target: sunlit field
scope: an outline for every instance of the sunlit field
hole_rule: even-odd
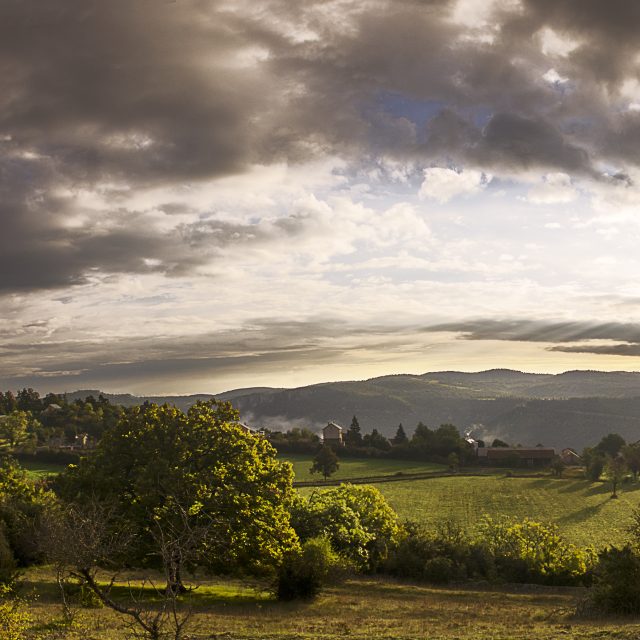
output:
[[[486,477],[449,477],[376,484],[400,516],[434,526],[446,520],[451,520],[471,530],[485,514],[495,517],[506,515],[520,519],[525,518],[557,524],[568,539],[580,545],[593,545],[597,547],[623,543],[627,536],[626,529],[631,521],[631,514],[640,504],[640,483],[624,484],[618,499],[610,499],[610,484],[601,482],[593,483],[580,478],[560,479],[547,476],[538,478],[508,477],[502,474]]]
[[[331,476],[331,480],[348,480],[365,477],[391,476],[397,474],[421,473],[446,470],[446,466],[433,463],[387,459],[365,458],[340,458],[338,471]],[[322,480],[322,474],[311,474],[312,456],[292,454],[281,454],[280,459],[292,462],[296,481]]]

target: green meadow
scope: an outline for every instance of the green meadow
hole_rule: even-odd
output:
[[[341,458],[339,462],[339,470],[331,476],[331,480],[342,480],[347,481],[359,478],[389,476],[401,474],[421,473],[439,471],[444,471],[447,467],[435,463],[371,458]],[[300,454],[282,454],[278,458],[291,462],[294,469],[295,481],[305,481],[322,480],[322,474],[311,474],[312,456]]]
[[[395,481],[372,483],[383,493],[402,519],[411,519],[434,527],[446,521],[457,522],[461,527],[472,530],[486,514],[494,518],[504,515],[520,519],[525,518],[557,524],[565,536],[576,544],[600,547],[609,544],[620,544],[626,540],[626,527],[630,524],[632,511],[640,506],[640,483],[625,483],[619,491],[619,499],[610,499],[610,485],[605,482],[592,483],[577,476],[558,479],[543,471],[539,477],[520,477],[499,471],[477,476],[458,475],[423,479],[402,479],[402,475],[446,471],[444,465],[397,460],[344,458],[340,460],[340,468],[330,479],[348,482],[359,478],[387,476]],[[280,457],[293,463],[296,481],[322,481],[320,474],[310,474],[311,456],[288,454]],[[61,472],[64,467],[57,464],[27,461],[23,464],[32,478],[37,479]],[[307,493],[314,489],[304,487],[300,492]]]
[[[41,479],[45,477],[58,474],[66,468],[65,465],[29,460],[20,460],[20,465],[27,470],[29,477],[35,480]]]
[[[389,482],[371,483],[381,491],[402,519],[408,519],[435,527],[447,521],[455,522],[464,529],[472,531],[485,515],[495,518],[507,516],[556,524],[568,540],[582,546],[591,545],[598,548],[611,544],[621,544],[627,539],[626,528],[630,525],[633,510],[640,506],[640,483],[624,484],[617,499],[611,499],[610,485],[605,482],[593,483],[580,478],[558,479],[550,476],[532,477],[509,477],[502,472],[485,476],[452,476]],[[312,489],[304,488],[301,492],[308,493]]]

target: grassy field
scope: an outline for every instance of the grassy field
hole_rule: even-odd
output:
[[[474,477],[457,476],[419,480],[407,480],[375,484],[387,498],[402,519],[411,519],[433,526],[446,520],[452,520],[471,530],[485,514],[494,517],[505,515],[556,523],[570,540],[578,544],[600,547],[609,544],[619,544],[626,539],[625,529],[629,525],[632,511],[640,506],[640,484],[624,484],[617,500],[611,500],[609,486],[605,483],[591,483],[579,477],[559,479],[548,476],[532,478],[507,477],[503,471],[491,475]],[[442,465],[409,461],[370,459],[347,459],[340,460],[340,470],[331,478],[346,481],[365,476],[394,476],[400,472],[404,474],[445,470]],[[308,456],[290,454],[281,457],[293,463],[296,480],[320,480],[320,476],[309,474],[312,459]],[[54,464],[26,462],[25,465],[33,479],[60,472],[64,466]],[[312,489],[301,489],[304,494]]]
[[[339,470],[331,476],[331,479],[343,480],[347,481],[358,477],[389,476],[399,473],[418,473],[445,470],[446,466],[433,463],[371,458],[362,459],[342,458],[339,462]],[[318,474],[311,474],[312,456],[292,454],[282,454],[278,458],[292,462],[296,481],[322,480],[322,476]]]
[[[65,467],[65,465],[27,460],[28,461],[20,461],[20,465],[26,469],[30,477],[34,479],[39,479],[51,475],[56,475],[62,471]]]
[[[592,483],[581,478],[558,479],[550,477],[530,478],[507,477],[498,474],[487,477],[450,477],[375,484],[401,517],[433,525],[449,519],[471,529],[486,514],[495,517],[504,515],[556,523],[568,539],[578,544],[600,547],[609,544],[619,544],[626,539],[625,529],[629,525],[632,511],[640,505],[640,483],[624,485],[617,500],[610,499],[610,486],[606,483]]]
[[[573,617],[573,609],[582,592],[574,589],[556,589],[537,587],[522,587],[516,592],[501,588],[468,587],[438,588],[363,577],[327,589],[313,602],[278,603],[263,589],[231,582],[204,584],[188,597],[193,613],[186,636],[191,640],[316,640],[334,640],[347,637],[357,640],[385,639],[410,640],[424,639],[437,640],[550,640],[565,636],[583,640],[599,638],[637,639],[640,633],[640,619],[583,620]],[[52,571],[41,568],[26,574],[26,588],[39,596],[28,606],[33,619],[30,637],[45,640],[64,638],[72,640],[118,640],[129,637],[125,624],[118,615],[107,609],[79,609],[73,627],[60,627],[60,611]],[[127,590],[122,586],[116,590],[123,596]]]

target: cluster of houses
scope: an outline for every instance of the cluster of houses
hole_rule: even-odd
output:
[[[582,460],[575,450],[568,448],[562,449],[559,453],[555,449],[541,446],[531,447],[506,447],[502,446],[486,447],[483,441],[474,439],[466,436],[466,441],[474,450],[480,464],[501,466],[514,463],[519,466],[536,467],[544,467],[550,465],[557,454],[566,465],[582,465]],[[322,438],[324,443],[336,446],[344,446],[343,427],[332,421],[325,426],[322,431]]]

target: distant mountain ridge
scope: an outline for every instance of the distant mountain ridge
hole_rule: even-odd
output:
[[[445,423],[453,423],[463,431],[469,430],[486,439],[496,437],[525,445],[541,443],[555,447],[571,446],[579,448],[596,443],[605,433],[618,432],[629,441],[640,440],[640,372],[569,371],[559,374],[535,374],[503,369],[495,369],[476,373],[448,371],[426,373],[421,375],[399,374],[357,381],[323,383],[292,389],[281,389],[264,387],[233,390],[215,395],[201,394],[186,396],[152,396],[138,397],[127,394],[102,394],[113,402],[129,406],[143,402],[172,403],[184,410],[197,401],[214,397],[231,401],[240,410],[243,421],[255,426],[282,430],[295,426],[304,426],[318,430],[330,419],[347,426],[356,414],[365,433],[375,428],[387,436],[393,435],[400,422],[410,433],[420,420],[433,428]],[[67,396],[72,398],[99,395],[100,391],[79,391]]]

